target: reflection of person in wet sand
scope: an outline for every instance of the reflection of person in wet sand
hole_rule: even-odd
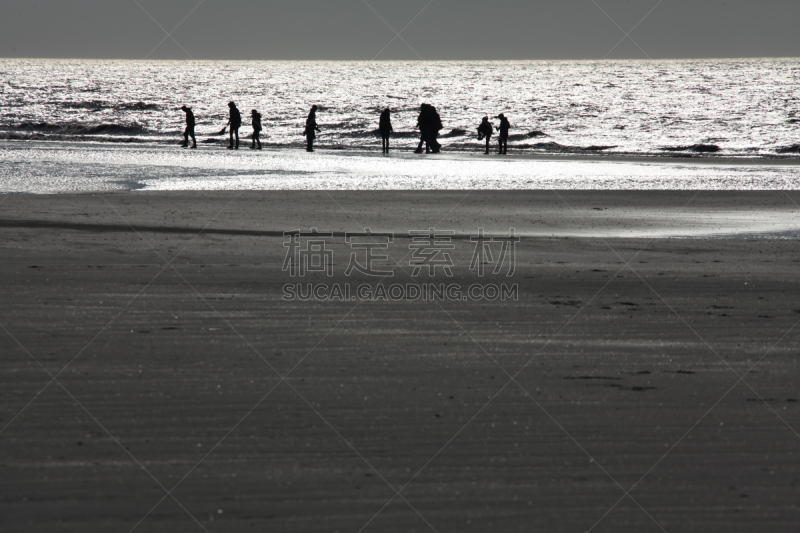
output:
[[[262,131],[261,118],[261,114],[254,109],[251,114],[252,116],[252,120],[253,132],[252,137],[253,141],[251,149],[257,149],[261,150],[262,148],[260,141],[260,132]]]
[[[485,154],[490,154],[490,141],[493,134],[493,127],[492,123],[488,121],[488,116],[484,116],[482,121],[477,130],[478,132],[478,140],[480,141],[485,138],[486,142]]]
[[[500,119],[500,125],[496,128],[500,131],[498,139],[499,145],[499,150],[498,154],[507,154],[507,146],[508,138],[509,134],[510,124],[507,118],[502,113],[496,118]]]
[[[390,143],[389,139],[393,129],[391,122],[391,112],[389,108],[387,108],[380,114],[379,129],[382,140],[382,149],[384,154],[389,153]]]
[[[313,105],[310,111],[306,122],[306,126],[304,132],[307,142],[306,152],[313,152],[313,145],[317,132],[321,131],[316,121],[316,112],[318,108],[318,105]]]
[[[239,129],[241,126],[242,121],[240,113],[234,102],[230,101],[228,105],[230,109],[230,117],[229,121],[230,129],[230,143],[227,149],[239,149]],[[235,146],[234,143],[234,135],[235,137]]]

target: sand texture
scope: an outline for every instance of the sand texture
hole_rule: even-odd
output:
[[[621,532],[711,532],[794,531],[800,522],[800,329],[800,257],[796,240],[762,237],[795,234],[797,206],[785,193],[487,192],[415,192],[130,193],[0,197],[0,514],[3,532],[220,531]],[[520,293],[517,301],[284,301],[285,283],[376,284],[380,279],[345,273],[352,250],[344,233],[365,231],[396,235],[388,249],[395,274],[381,283],[516,283]],[[334,233],[325,242],[333,254],[332,277],[314,271],[301,280],[284,271],[284,231],[313,228]],[[452,276],[411,277],[410,231],[431,228],[453,231]],[[472,272],[473,237],[481,226],[487,235],[519,234],[514,275]]]

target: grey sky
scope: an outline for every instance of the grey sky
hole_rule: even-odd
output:
[[[187,53],[196,59],[312,59],[371,60],[387,46],[378,59],[468,60],[473,59],[585,59],[614,58],[800,57],[797,23],[800,19],[800,3],[796,0],[662,0],[570,0],[435,0],[413,21],[431,0],[147,0],[0,0],[0,57],[103,58],[140,59],[188,59]],[[172,36],[159,45],[169,32],[199,4],[195,11],[175,30]],[[399,40],[387,24],[399,32],[410,22]],[[638,23],[630,38],[619,42]]]

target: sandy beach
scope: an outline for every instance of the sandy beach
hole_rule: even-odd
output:
[[[696,154],[692,157],[641,156],[605,154],[551,154],[512,150],[507,156],[483,155],[477,148],[472,152],[445,151],[439,154],[415,154],[409,150],[397,150],[387,155],[364,148],[335,150],[325,146],[310,154],[301,149],[227,150],[221,146],[201,146],[196,150],[184,150],[174,146],[133,143],[8,141],[0,144],[0,193],[32,193],[41,194],[128,191],[171,191],[349,190],[354,191],[387,190],[391,191],[492,190],[639,190],[673,191],[698,190],[734,191],[793,190],[800,188],[800,167],[796,156],[774,157],[740,157]]]
[[[0,509],[5,531],[186,531],[195,530],[358,531],[789,531],[800,521],[798,315],[797,194],[780,192],[606,191],[250,191],[0,195],[1,284],[0,381]],[[517,300],[286,301],[285,284],[334,285],[444,283],[468,287],[476,283],[517,284]],[[301,280],[284,271],[286,230],[331,232],[324,240],[332,258],[331,275],[311,271]],[[452,231],[452,276],[412,276],[413,230]],[[513,275],[470,270],[478,230],[502,238],[513,226],[518,237]],[[394,238],[379,266],[395,273],[384,279],[346,272],[353,248],[344,234],[366,230]]]

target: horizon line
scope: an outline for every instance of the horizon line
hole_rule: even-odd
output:
[[[200,58],[170,59],[71,57],[0,57],[0,61],[30,60],[51,61],[108,61],[131,62],[177,62],[193,63],[206,62],[225,62],[304,63],[405,63],[458,63],[471,62],[475,63],[490,62],[621,62],[625,61],[636,62],[702,61],[749,60],[799,60],[800,56],[744,56],[734,57],[680,57],[658,58],[558,58],[548,59],[544,58],[514,59],[204,59]]]

